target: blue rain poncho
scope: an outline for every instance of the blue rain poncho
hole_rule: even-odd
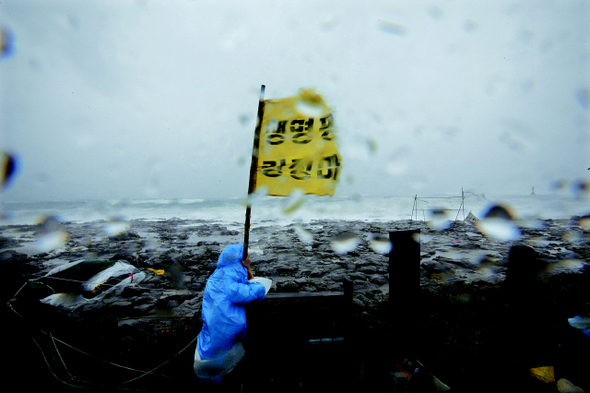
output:
[[[216,362],[221,361],[226,357],[232,358],[231,354],[236,351],[236,345],[242,346],[239,342],[245,336],[247,324],[244,304],[257,300],[262,300],[265,296],[265,287],[260,284],[248,284],[248,275],[247,270],[241,263],[243,248],[242,244],[235,244],[226,247],[220,255],[215,272],[209,277],[204,293],[202,311],[203,326],[198,338],[195,359],[199,358],[207,361],[212,360]],[[226,372],[230,372],[232,367]]]

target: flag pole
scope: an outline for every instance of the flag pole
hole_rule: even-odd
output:
[[[250,197],[256,187],[256,176],[258,164],[259,148],[261,125],[263,120],[264,110],[264,103],[265,85],[261,85],[261,87],[257,117],[257,121],[255,129],[252,153],[252,157],[250,171],[247,203],[245,223],[245,227],[243,249],[243,261],[247,258],[248,254],[249,236],[250,228],[251,210]]]

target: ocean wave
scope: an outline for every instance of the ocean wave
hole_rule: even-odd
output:
[[[283,198],[262,198],[252,205],[252,224],[263,222],[305,222],[324,219],[390,221],[411,219],[426,220],[433,211],[447,211],[451,219],[463,219],[471,212],[479,219],[483,218],[483,214],[493,205],[505,206],[514,212],[514,219],[557,219],[590,214],[587,201],[551,196],[488,197],[487,199],[467,198],[463,201],[449,198],[423,198],[418,196],[417,201],[412,197],[307,198],[293,209],[285,210]],[[243,198],[219,198],[215,199],[189,198],[185,199],[163,199],[92,201],[1,204],[2,218],[0,225],[23,224],[36,223],[40,217],[51,215],[60,217],[62,221],[80,222],[101,219],[109,219],[114,216],[124,217],[128,220],[137,219],[160,219],[179,218],[212,220],[228,223],[241,222],[244,216],[245,207]]]

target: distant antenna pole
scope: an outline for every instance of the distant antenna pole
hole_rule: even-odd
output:
[[[455,219],[456,222],[461,211],[462,209],[463,213],[463,219],[465,220],[464,206],[464,202],[465,196],[464,190],[462,187],[462,201],[457,213],[457,215]]]
[[[462,201],[463,211],[462,209],[463,213],[463,218],[465,221],[465,194],[463,190],[463,187],[462,189]]]
[[[265,85],[261,85],[257,117],[257,121],[255,129],[252,153],[252,157],[250,170],[248,194],[246,213],[243,249],[243,261],[247,258],[248,254],[249,236],[250,228],[251,212],[250,197],[256,187],[256,176],[258,164],[260,133],[264,110],[264,103]]]

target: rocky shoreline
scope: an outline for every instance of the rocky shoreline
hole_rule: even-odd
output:
[[[498,240],[482,234],[472,222],[457,222],[442,230],[436,230],[421,222],[314,221],[306,225],[261,225],[250,230],[250,250],[254,275],[273,279],[272,293],[341,291],[344,277],[353,281],[355,314],[362,317],[358,328],[369,334],[388,336],[383,319],[389,295],[388,232],[419,228],[421,252],[421,285],[429,327],[437,332],[420,351],[421,357],[454,383],[457,377],[447,364],[450,357],[455,358],[454,371],[469,367],[470,358],[477,358],[477,350],[486,327],[478,313],[484,313],[502,286],[506,271],[508,250],[515,243],[531,245],[546,266],[540,277],[557,303],[564,304],[588,295],[585,285],[589,278],[590,235],[577,216],[569,220],[545,220],[520,228],[521,235],[517,241]],[[92,302],[72,312],[60,311],[60,317],[52,320],[73,343],[88,344],[88,334],[80,334],[80,326],[99,338],[88,349],[117,348],[118,357],[144,367],[152,366],[145,359],[155,357],[140,349],[148,340],[163,358],[178,350],[178,346],[190,342],[197,333],[202,292],[224,246],[242,241],[242,232],[216,223],[194,220],[171,219],[163,221],[134,220],[121,224],[100,221],[85,223],[55,223],[0,227],[0,258],[10,280],[2,291],[4,300],[9,301],[16,294],[25,301],[17,306],[35,306],[30,318],[41,326],[48,326],[42,318],[55,311],[51,306],[41,307],[35,301],[30,284],[56,266],[77,260],[112,260],[125,261],[146,273],[146,278],[136,286],[128,286],[118,296],[108,296],[98,302]],[[460,361],[455,356],[462,347],[467,358]],[[466,327],[461,319],[470,314],[473,321]],[[77,323],[75,331],[67,327],[73,320]],[[117,345],[103,345],[110,340],[116,341]],[[191,349],[185,360],[190,363]]]

